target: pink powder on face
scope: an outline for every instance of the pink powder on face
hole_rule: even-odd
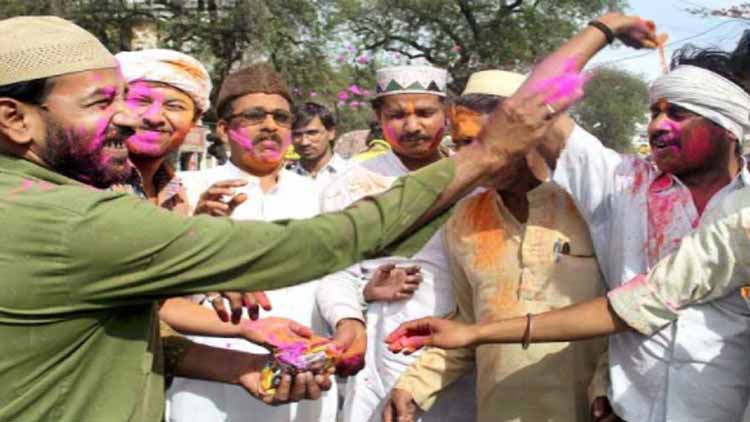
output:
[[[386,125],[383,132],[387,142],[391,144],[393,144],[397,143],[397,137],[395,129],[391,126],[390,125]]]
[[[270,163],[274,164],[280,162],[292,141],[291,134],[287,134],[281,138],[279,143],[271,139],[265,140],[254,140],[240,130],[230,129],[229,131],[230,139],[240,145],[243,149],[249,153],[254,160],[261,162]]]
[[[90,143],[86,146],[89,153],[95,153],[101,150],[106,140],[106,136],[110,125],[110,116],[97,120],[95,131]],[[70,139],[86,139],[86,128],[81,128],[77,132],[81,135]]]
[[[706,157],[710,155],[715,147],[709,128],[704,125],[692,127],[683,143],[684,149],[684,155],[688,162],[697,163],[704,161]]]
[[[544,101],[546,104],[553,104],[559,101],[564,100],[571,103],[576,101],[583,96],[583,88],[590,78],[590,75],[584,72],[578,72],[576,69],[578,61],[574,58],[569,58],[564,61],[563,70],[560,74],[540,81],[534,84],[532,88],[534,92],[543,92],[548,93]]]
[[[251,138],[238,130],[234,129],[230,129],[229,134],[232,140],[238,143],[241,147],[247,151],[253,151],[253,142]]]
[[[152,155],[159,154],[161,151],[160,141],[164,134],[159,132],[149,131],[140,131],[128,138],[127,142],[129,147],[133,153],[147,154]]]

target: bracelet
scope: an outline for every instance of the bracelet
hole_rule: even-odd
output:
[[[532,321],[532,314],[527,312],[526,317],[527,319],[526,324],[526,328],[522,341],[521,345],[523,350],[527,350],[529,346],[531,341]]]
[[[616,37],[614,31],[610,27],[599,21],[595,20],[589,22],[588,25],[598,29],[604,34],[607,40],[607,44],[612,44]]]

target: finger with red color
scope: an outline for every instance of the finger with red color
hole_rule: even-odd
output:
[[[258,292],[251,292],[251,293],[254,297],[256,301],[265,311],[269,311],[272,309],[272,305],[265,292],[261,291],[256,291]]]
[[[236,292],[224,292],[223,294],[228,300],[230,304],[231,312],[231,320],[233,324],[238,324],[241,320],[242,316],[243,306],[242,293]]]
[[[207,293],[207,298],[212,298],[211,301],[212,306],[219,317],[223,322],[229,322],[229,314],[224,303],[223,297],[219,293],[215,292]]]

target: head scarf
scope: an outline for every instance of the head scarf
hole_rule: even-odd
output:
[[[699,67],[688,65],[680,65],[669,73],[660,77],[653,82],[649,90],[651,105],[663,98],[670,103],[684,108],[703,117],[712,121],[735,135],[740,142],[744,140],[746,135],[750,134],[750,95],[739,86],[731,81],[713,72]]]
[[[204,66],[196,59],[183,53],[166,49],[148,49],[131,52],[121,52],[115,56],[120,64],[123,75],[128,82],[142,81],[163,83],[174,87],[188,94],[193,100],[200,111],[205,112],[210,106],[209,98],[212,86],[210,77]]]

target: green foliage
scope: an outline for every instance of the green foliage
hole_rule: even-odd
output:
[[[727,17],[735,19],[750,20],[750,2],[738,2],[737,4],[728,7],[715,9],[708,7],[703,7],[703,6],[688,8],[688,11],[694,14],[705,16],[710,16]]]
[[[391,51],[410,59],[423,59],[437,66],[448,69],[453,78],[451,90],[459,93],[470,73],[488,68],[502,68],[508,70],[527,70],[533,63],[559,46],[588,20],[603,13],[608,7],[624,7],[625,1],[599,0],[539,0],[535,2],[483,0],[337,0],[338,19],[361,40],[361,48],[366,51]]]
[[[213,78],[215,95],[224,77],[239,66],[261,60],[270,61],[284,74],[299,101],[316,101],[331,107],[339,118],[339,132],[365,128],[373,116],[366,98],[359,97],[341,102],[336,96],[351,85],[374,90],[374,72],[377,67],[398,62],[421,59],[448,69],[454,79],[449,88],[455,93],[459,92],[472,72],[490,67],[526,71],[537,60],[558,46],[588,20],[604,12],[607,7],[623,7],[625,0],[539,0],[532,2],[515,0],[124,0],[0,0],[0,18],[24,14],[53,14],[70,19],[92,32],[114,52],[128,49],[131,41],[131,28],[146,23],[158,28],[160,46],[179,50],[195,56],[206,65]],[[214,120],[209,111],[207,121]]]
[[[574,108],[572,114],[579,124],[598,138],[607,146],[620,152],[632,151],[632,140],[636,133],[636,126],[647,122],[648,100],[648,88],[646,84],[639,76],[620,70],[609,68],[602,68],[597,70],[594,76],[586,86],[586,98]]]

